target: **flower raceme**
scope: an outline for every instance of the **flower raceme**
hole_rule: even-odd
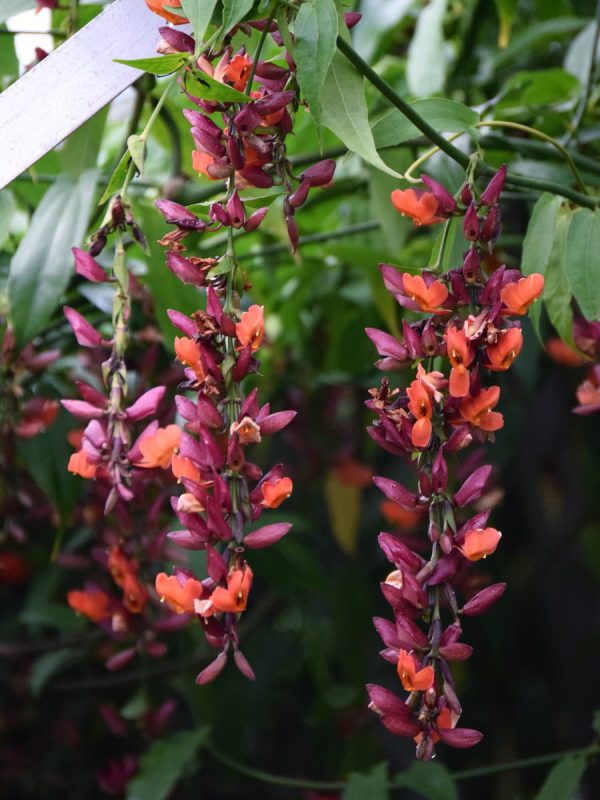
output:
[[[454,747],[471,747],[481,739],[480,732],[456,726],[462,713],[452,678],[450,662],[469,658],[473,648],[461,641],[463,618],[484,613],[500,598],[506,585],[498,583],[472,595],[466,576],[472,564],[495,553],[501,538],[500,531],[486,525],[496,494],[484,495],[493,469],[486,464],[463,476],[460,489],[451,488],[449,459],[469,446],[490,441],[504,423],[503,414],[496,410],[500,400],[500,386],[484,384],[486,372],[508,371],[522,349],[523,337],[519,319],[543,291],[543,276],[535,274],[526,277],[501,265],[487,279],[481,268],[483,256],[499,235],[501,216],[498,203],[506,171],[501,167],[481,196],[466,183],[455,198],[432,179],[424,178],[428,192],[397,191],[391,196],[395,208],[419,224],[432,224],[454,216],[463,216],[463,232],[468,245],[463,264],[441,276],[425,270],[419,275],[400,272],[390,265],[380,265],[384,283],[400,305],[423,317],[412,322],[403,321],[401,338],[371,328],[367,332],[382,359],[375,365],[380,369],[400,370],[416,363],[417,376],[404,382],[405,388],[392,390],[386,377],[371,393],[367,405],[377,416],[368,433],[387,452],[404,457],[417,468],[417,488],[414,492],[394,480],[377,476],[374,480],[386,497],[385,517],[404,529],[408,513],[410,527],[428,518],[427,536],[431,550],[427,559],[420,548],[411,550],[413,539],[381,532],[379,544],[394,568],[382,584],[382,592],[394,611],[395,625],[377,617],[374,623],[384,642],[383,658],[395,664],[402,688],[410,695],[406,701],[380,686],[369,686],[371,705],[389,731],[415,739],[418,758],[432,759],[438,741]],[[479,501],[479,508],[469,516],[468,506]]]

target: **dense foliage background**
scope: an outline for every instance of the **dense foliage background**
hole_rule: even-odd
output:
[[[111,759],[153,751],[142,763],[136,797],[159,798],[181,777],[172,798],[324,797],[246,775],[243,768],[319,781],[344,781],[350,773],[371,773],[370,783],[355,778],[344,798],[385,798],[385,761],[389,777],[410,768],[401,797],[534,798],[548,772],[548,764],[480,773],[476,769],[592,743],[600,664],[600,523],[598,507],[600,429],[598,416],[576,417],[571,412],[584,369],[561,366],[550,358],[541,344],[554,335],[571,338],[570,287],[564,281],[554,289],[540,318],[540,337],[528,324],[524,352],[509,376],[501,378],[506,425],[490,455],[496,467],[495,488],[504,494],[493,523],[504,532],[503,549],[482,571],[509,584],[505,598],[488,616],[464,625],[476,656],[455,668],[468,724],[485,732],[483,743],[470,752],[441,749],[435,764],[411,766],[414,746],[385,732],[366,708],[365,682],[391,684],[393,671],[378,658],[379,642],[370,619],[386,610],[378,585],[388,567],[376,544],[377,531],[390,528],[370,474],[400,475],[394,459],[379,452],[364,431],[371,417],[363,402],[380,377],[365,326],[397,332],[401,310],[383,288],[377,262],[419,269],[429,262],[437,231],[417,228],[394,212],[388,194],[401,184],[353,154],[325,127],[322,149],[339,160],[334,186],[313,196],[297,214],[304,243],[292,258],[276,199],[259,232],[238,244],[256,302],[266,307],[268,343],[262,359],[261,392],[275,408],[297,408],[296,423],[256,458],[263,464],[286,461],[296,486],[281,518],[294,522],[294,532],[279,545],[254,557],[256,591],[242,641],[259,679],[251,684],[231,667],[212,686],[197,688],[193,679],[209,653],[195,626],[170,638],[168,655],[110,673],[103,667],[97,630],[65,605],[66,591],[79,584],[100,512],[86,500],[87,484],[65,471],[72,448],[65,437],[77,424],[63,411],[47,430],[30,439],[3,428],[0,499],[5,524],[0,543],[1,657],[0,780],[7,798],[101,797],[97,775]],[[364,0],[352,39],[358,52],[406,99],[442,96],[496,119],[533,127],[567,146],[592,197],[600,186],[598,87],[594,62],[599,14],[592,0],[430,0]],[[43,371],[3,374],[4,414],[16,380],[22,399],[73,396],[73,377],[93,376],[94,366],[80,357],[60,308],[66,301],[109,333],[111,290],[104,285],[91,287],[74,274],[69,250],[99,224],[97,204],[128,135],[145,125],[163,83],[147,76],[0,194],[0,322],[5,333],[9,311],[21,345],[35,339],[36,352],[59,347],[62,356]],[[130,364],[142,386],[150,375],[170,376],[173,332],[165,309],[195,310],[198,298],[167,271],[157,241],[167,229],[152,202],[164,194],[183,203],[203,203],[223,188],[193,174],[182,98],[172,93],[152,130],[144,175],[131,186],[135,214],[149,241],[149,255],[130,250],[136,274]],[[475,140],[492,166],[507,162],[514,173],[573,188],[573,177],[557,149],[519,130],[488,126],[454,141],[469,153]],[[430,145],[396,117],[385,100],[367,83],[370,118],[380,156],[399,172]],[[513,188],[504,193],[504,230],[491,260],[518,267],[530,214],[540,192]],[[20,72],[7,17],[35,3],[11,0],[0,11],[0,86],[6,87]],[[321,150],[312,117],[300,108],[289,147],[293,157],[310,164]],[[71,11],[51,11],[55,41],[99,12],[101,4],[73,3]],[[427,162],[426,171],[456,191],[463,181],[464,170],[439,153]],[[172,697],[176,706],[158,739],[147,712]],[[577,797],[597,797],[600,773],[591,765]],[[110,732],[99,706],[118,708],[124,724]],[[569,778],[580,766],[564,763],[566,791],[538,797],[570,798]],[[587,293],[593,310],[600,287],[598,266]],[[475,124],[454,109],[452,132]],[[199,255],[214,255],[216,243],[197,239]],[[440,107],[421,100],[420,111],[431,119]],[[9,293],[8,275],[18,273],[18,289]],[[535,260],[537,242],[530,239],[527,255]],[[474,771],[454,783],[451,772]]]

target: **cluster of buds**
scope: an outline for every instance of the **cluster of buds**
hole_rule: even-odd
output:
[[[231,44],[216,50],[208,49],[181,73],[181,84],[187,96],[200,110],[184,109],[183,113],[190,123],[194,146],[192,164],[195,171],[211,180],[228,179],[239,189],[254,187],[266,190],[276,184],[283,189],[283,211],[293,252],[297,250],[299,234],[294,212],[305,203],[312,188],[327,186],[332,180],[336,163],[331,160],[320,161],[297,176],[286,154],[286,138],[293,128],[293,115],[300,102],[295,75],[295,65],[290,54],[284,50],[285,66],[259,59],[254,62],[243,47],[235,53]],[[238,96],[227,102],[202,99],[187,90],[188,75],[194,75],[201,83],[203,74],[235,90]],[[161,53],[178,53],[193,54],[196,48],[193,37],[169,27],[162,27],[160,31],[162,38],[157,50]],[[215,203],[210,210],[210,223],[253,229],[259,225],[266,211],[261,209],[242,223],[234,223],[240,216]],[[237,30],[248,33],[254,28],[268,33],[279,47],[283,47],[283,40],[276,23],[271,20],[255,20],[230,31],[226,38],[228,42]],[[147,0],[149,7],[158,14],[177,24],[187,21],[152,0]]]
[[[463,483],[456,491],[449,480],[449,457],[473,444],[495,439],[493,434],[503,426],[503,415],[496,409],[500,396],[499,385],[483,385],[485,373],[508,370],[522,348],[522,332],[519,320],[543,290],[543,276],[534,274],[524,278],[520,272],[500,266],[488,278],[482,267],[482,255],[500,231],[499,198],[506,170],[501,168],[476,202],[476,188],[466,183],[455,199],[443,186],[425,176],[428,192],[395,191],[391,198],[397,209],[413,218],[417,224],[431,224],[464,214],[463,231],[469,244],[462,266],[439,276],[426,270],[419,275],[402,273],[389,265],[381,265],[384,282],[401,306],[425,316],[415,322],[404,321],[401,340],[375,328],[366,331],[382,358],[376,365],[383,370],[395,370],[417,364],[416,377],[404,389],[392,388],[385,377],[366,404],[379,417],[368,432],[383,449],[412,463],[418,471],[416,491],[382,476],[373,479],[390,503],[403,510],[429,515],[428,536],[431,548],[428,560],[392,533],[380,533],[380,546],[394,568],[382,584],[382,592],[394,611],[394,623],[378,617],[374,623],[385,644],[382,657],[395,665],[403,689],[410,694],[404,700],[381,686],[369,685],[371,708],[379,714],[385,727],[396,734],[415,738],[418,758],[433,759],[438,740],[455,747],[472,747],[482,738],[478,730],[456,727],[462,712],[448,663],[469,658],[473,649],[462,641],[461,618],[482,614],[503,595],[505,583],[497,583],[472,594],[473,582],[467,579],[471,564],[494,553],[502,534],[487,524],[494,498],[483,496],[492,471],[491,465],[479,465],[479,452],[456,470]],[[464,510],[475,502],[475,513]]]
[[[253,576],[245,555],[247,549],[267,547],[286,535],[291,526],[287,523],[269,524],[247,532],[247,526],[257,521],[265,508],[276,508],[292,493],[292,482],[279,464],[266,473],[246,457],[246,448],[283,429],[295,417],[295,411],[270,412],[269,404],[259,405],[256,388],[244,397],[240,383],[248,374],[258,369],[257,352],[265,336],[263,307],[254,305],[241,312],[236,286],[237,263],[231,251],[220,260],[220,274],[211,276],[195,258],[181,256],[181,241],[171,242],[166,261],[171,270],[187,283],[206,288],[206,308],[189,317],[171,309],[168,316],[183,335],[175,337],[174,346],[177,359],[185,368],[185,378],[175,402],[184,426],[151,427],[139,442],[144,467],[170,469],[185,491],[172,499],[173,510],[184,529],[168,533],[168,539],[186,550],[206,550],[208,577],[201,581],[185,568],[176,568],[172,576],[161,572],[156,578],[156,594],[179,615],[195,615],[200,622],[209,645],[220,650],[215,660],[198,675],[197,683],[211,682],[225,666],[230,649],[238,667],[250,680],[254,677],[251,667],[239,649],[238,621],[246,609]],[[224,210],[237,205],[237,192],[233,190]],[[173,211],[172,204],[158,200],[159,209]]]

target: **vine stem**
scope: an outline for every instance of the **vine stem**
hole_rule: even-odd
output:
[[[387,99],[432,142],[466,170],[469,165],[469,157],[450,142],[430,125],[379,76],[342,37],[338,36],[337,41],[337,47],[370,83],[374,85],[381,93]],[[534,189],[540,192],[547,192],[564,197],[583,207],[589,208],[593,210],[598,207],[599,201],[579,192],[554,182],[515,175],[509,172],[506,177],[506,184],[514,186]],[[476,169],[477,174],[488,175],[494,174],[495,170],[483,162],[479,162]]]

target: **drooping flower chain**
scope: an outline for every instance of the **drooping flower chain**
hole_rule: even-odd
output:
[[[418,758],[433,759],[437,741],[460,748],[474,746],[483,736],[476,730],[456,727],[462,712],[450,669],[450,661],[468,659],[473,649],[462,641],[461,617],[481,614],[500,598],[506,588],[504,582],[488,586],[461,604],[458,599],[471,563],[492,554],[500,542],[501,532],[487,525],[492,501],[470,517],[463,509],[482,497],[493,467],[484,464],[464,475],[465,467],[478,462],[472,459],[462,467],[462,485],[454,492],[449,483],[448,457],[472,444],[491,440],[503,424],[503,415],[496,410],[501,388],[483,384],[485,373],[508,370],[522,348],[522,331],[518,320],[543,290],[543,276],[535,274],[526,277],[501,265],[487,278],[482,265],[484,250],[490,249],[500,232],[499,198],[506,170],[502,167],[477,201],[474,186],[466,183],[456,200],[444,187],[426,176],[422,178],[429,191],[410,189],[391,193],[395,208],[419,224],[432,224],[463,215],[463,233],[469,244],[462,266],[438,277],[427,269],[419,275],[403,274],[390,265],[380,265],[385,285],[403,307],[427,315],[417,323],[404,321],[401,341],[376,328],[366,330],[382,358],[376,363],[381,370],[396,370],[417,364],[416,378],[404,390],[392,389],[386,377],[366,404],[379,416],[368,432],[383,449],[416,464],[419,485],[414,492],[394,480],[378,476],[373,480],[388,499],[403,509],[427,514],[431,554],[427,560],[409,547],[398,536],[384,532],[378,537],[381,548],[394,568],[382,584],[383,594],[394,610],[394,622],[376,617],[375,625],[384,642],[383,658],[395,665],[402,686],[409,694],[405,700],[379,685],[369,685],[370,705],[392,733],[415,738]]]

